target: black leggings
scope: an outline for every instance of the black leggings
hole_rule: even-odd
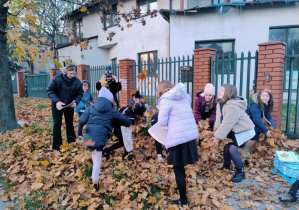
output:
[[[180,198],[181,202],[187,202],[186,191],[186,177],[185,170],[184,166],[173,166],[174,171],[176,180],[177,186],[178,189],[180,194]]]

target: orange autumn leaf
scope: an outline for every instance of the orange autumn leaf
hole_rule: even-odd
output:
[[[146,79],[146,75],[142,73],[138,73],[138,79],[140,79],[142,81]]]

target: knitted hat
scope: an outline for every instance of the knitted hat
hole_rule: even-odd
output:
[[[145,105],[139,102],[135,104],[134,107],[134,113],[139,116],[143,116],[145,111],[146,111],[146,109]]]
[[[102,87],[99,92],[98,97],[103,97],[109,100],[109,101],[113,99],[113,95],[112,94],[106,87]]]
[[[137,90],[135,94],[132,95],[136,97],[134,98],[141,98],[140,92],[138,91]]]
[[[205,86],[203,95],[207,94],[214,95],[215,95],[215,88],[213,84],[209,83],[207,84],[205,85],[207,86]]]

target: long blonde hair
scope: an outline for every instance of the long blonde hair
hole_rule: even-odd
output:
[[[232,99],[237,98],[238,94],[237,96],[237,88],[233,85],[229,84],[225,84],[221,86],[225,89],[223,97],[221,99],[219,98],[218,97],[217,102],[223,104],[227,102],[228,100]]]
[[[174,87],[174,84],[173,84],[167,80],[162,80],[164,81],[161,81],[158,85],[156,89],[156,100],[158,101],[159,98],[166,92],[167,92],[167,89],[170,89]]]

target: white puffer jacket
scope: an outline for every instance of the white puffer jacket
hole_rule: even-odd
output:
[[[191,96],[187,93],[185,85],[183,83],[179,83],[173,88],[167,92],[162,95],[158,101],[159,116],[158,117],[158,124],[163,127],[168,126],[167,137],[165,143],[165,147],[168,148],[188,142],[197,139],[198,135],[198,128],[195,121],[191,106]]]

